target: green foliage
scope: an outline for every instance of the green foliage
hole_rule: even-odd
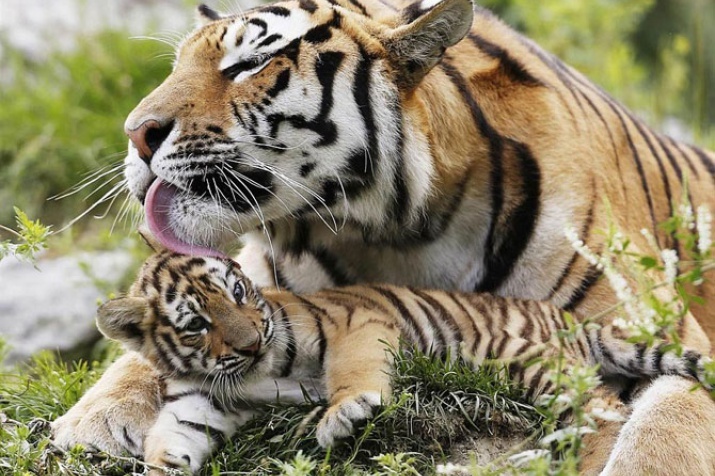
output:
[[[50,228],[41,224],[39,220],[32,221],[23,211],[15,207],[14,209],[16,216],[17,231],[8,228],[0,225],[0,229],[15,236],[19,242],[14,244],[11,240],[0,241],[0,260],[7,256],[12,255],[19,259],[23,259],[29,261],[34,261],[35,254],[47,247],[47,239],[51,233]]]
[[[84,203],[82,194],[59,201],[45,202],[48,198],[61,193],[77,183],[82,176],[107,164],[121,161],[127,142],[122,131],[124,118],[138,102],[169,73],[170,61],[158,57],[169,52],[169,47],[158,42],[130,40],[124,32],[105,31],[93,37],[81,38],[76,51],[68,53],[56,53],[40,64],[34,63],[7,45],[3,45],[3,59],[14,73],[13,79],[0,87],[3,99],[0,111],[0,204],[14,204],[44,222],[59,223],[75,216],[100,197],[96,193]],[[12,221],[11,208],[0,208],[0,224]]]

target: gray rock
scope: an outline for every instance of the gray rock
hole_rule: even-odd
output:
[[[131,255],[125,250],[85,253],[51,259],[39,259],[36,265],[19,261],[11,256],[0,261],[0,335],[12,348],[5,364],[26,359],[38,351],[44,349],[67,351],[97,339],[98,335],[94,321],[98,300],[106,300],[106,291],[102,291],[90,276],[95,276],[104,282],[115,283],[128,272],[133,263]]]

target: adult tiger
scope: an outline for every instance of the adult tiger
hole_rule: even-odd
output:
[[[144,201],[149,225],[161,242],[176,251],[209,253],[241,236],[245,244],[238,261],[258,285],[278,284],[302,292],[351,283],[377,281],[416,286],[487,292],[526,299],[545,300],[583,315],[602,311],[616,299],[595,268],[574,253],[562,234],[567,225],[577,226],[586,244],[598,250],[604,239],[596,232],[612,220],[637,242],[642,227],[653,231],[662,246],[679,247],[655,225],[671,215],[673,198],[681,196],[687,175],[692,203],[715,206],[715,156],[657,134],[580,75],[466,0],[427,0],[403,6],[392,0],[299,0],[273,4],[225,18],[205,7],[200,9],[207,22],[181,44],[173,73],[130,114],[125,126],[131,141],[126,173],[131,194]],[[618,440],[614,431],[601,431],[584,458],[584,471],[600,471],[608,458],[607,472],[625,474],[715,474],[715,407],[704,392],[688,393],[689,384],[661,378],[640,402]],[[132,449],[145,433],[146,424],[126,409],[135,406],[149,419],[159,404],[133,388],[141,381],[148,396],[156,395],[150,369],[129,355],[114,367],[96,393],[106,392],[108,397],[90,405],[86,399],[55,424],[59,443],[85,442],[107,449]],[[689,315],[681,328],[685,343],[706,353],[715,334],[715,307],[695,309],[701,326]],[[673,445],[666,436],[674,424],[688,431],[694,443]],[[711,282],[700,289],[705,297],[715,297]],[[115,406],[118,397],[129,403]]]

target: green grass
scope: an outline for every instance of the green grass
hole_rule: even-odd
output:
[[[87,173],[121,161],[125,153],[127,140],[123,133],[123,123],[126,116],[144,96],[160,83],[170,70],[170,60],[163,56],[171,52],[169,47],[156,41],[130,40],[126,32],[106,31],[94,36],[80,39],[77,50],[69,53],[56,53],[40,64],[34,63],[7,45],[3,45],[3,60],[15,74],[12,82],[0,86],[2,105],[0,109],[0,204],[0,224],[12,227],[14,220],[13,205],[48,224],[58,225],[76,216],[100,196],[92,196],[84,204],[83,197],[93,188],[64,200],[47,202],[47,198],[60,194],[79,182]]]
[[[525,437],[539,431],[542,418],[536,409],[522,402],[523,390],[506,379],[500,368],[487,366],[475,372],[462,361],[447,363],[421,355],[407,355],[400,351],[396,356],[394,401],[358,431],[357,435],[344,441],[327,453],[318,447],[314,434],[321,407],[311,404],[292,406],[268,406],[263,414],[241,429],[240,434],[206,464],[202,475],[262,473],[347,475],[352,474],[434,474],[437,464],[445,462],[453,451],[471,444],[474,438],[501,436]],[[90,457],[79,448],[69,452],[61,452],[50,445],[48,423],[68,410],[97,379],[107,364],[117,354],[116,346],[110,345],[102,351],[91,366],[85,363],[65,364],[48,353],[39,354],[28,366],[8,371],[0,379],[0,473],[49,475],[62,474],[124,474],[128,471],[142,471],[143,464],[133,459],[102,455]],[[304,467],[313,468],[305,474],[299,471]]]

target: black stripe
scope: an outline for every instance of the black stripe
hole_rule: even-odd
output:
[[[416,337],[418,342],[410,342],[418,345],[418,348],[423,352],[427,352],[429,349],[429,342],[422,329],[415,320],[411,313],[397,295],[390,290],[382,287],[374,286],[370,287],[386,298],[398,311],[402,321],[410,329],[410,333]]]
[[[602,273],[595,266],[590,265],[581,281],[574,291],[569,299],[563,307],[564,310],[571,312],[585,299],[589,290],[598,280]]]
[[[662,159],[655,149],[655,148],[649,136],[640,121],[629,114],[627,114],[641,136],[645,141],[653,157],[654,157],[663,181],[665,196],[669,209],[666,219],[673,216],[673,209],[672,196],[670,182],[663,164]],[[674,249],[678,249],[677,243]]]
[[[558,292],[563,285],[567,277],[573,272],[573,268],[580,255],[574,251],[571,258],[556,283],[552,288],[546,299],[548,301],[552,299],[554,295]],[[587,213],[586,219],[582,225],[579,237],[582,242],[587,243],[591,231],[591,227],[593,223],[595,203],[596,199],[595,194],[591,200],[591,204]]]
[[[476,352],[478,347],[482,340],[482,334],[479,329],[475,321],[475,318],[479,317],[468,311],[461,301],[457,293],[448,292],[447,295],[458,307],[463,313],[468,320],[471,325],[472,330],[474,334],[474,340],[471,347],[473,356],[476,356]]]
[[[221,431],[205,423],[198,423],[186,420],[177,420],[179,424],[186,426],[200,433],[207,434],[212,440],[215,445],[219,446],[224,444],[227,439],[226,435]]]
[[[259,43],[256,47],[258,48],[267,46],[283,38],[283,36],[279,34],[272,34]]]
[[[462,341],[463,337],[458,324],[452,315],[438,300],[438,299],[432,296],[427,292],[418,289],[410,288],[411,291],[417,296],[429,304],[438,314],[442,322],[447,324],[452,334],[452,338],[451,343],[458,343]]]
[[[281,92],[287,88],[289,84],[291,74],[290,69],[286,69],[279,73],[274,84],[270,89],[266,91],[266,94],[271,97],[274,98]]]
[[[312,315],[318,334],[317,336],[319,345],[319,351],[318,360],[321,368],[324,368],[324,362],[327,345],[327,341],[324,332],[322,318],[325,317],[330,319],[326,310],[316,305],[299,295],[295,297],[307,308],[309,312],[313,310]]]
[[[286,340],[287,341],[285,353],[286,358],[279,372],[279,377],[286,377],[290,375],[294,364],[297,352],[294,332],[290,321],[280,306],[277,311],[279,314],[284,326],[285,331],[287,335]]]
[[[259,18],[252,18],[247,21],[248,24],[252,24],[258,26],[262,30],[257,37],[261,37],[266,35],[267,33],[267,23],[263,20]]]
[[[537,78],[527,71],[526,67],[510,55],[505,49],[498,45],[489,41],[476,33],[470,33],[468,37],[483,53],[499,61],[501,72],[513,82],[521,84],[530,87],[544,87],[545,85],[543,81]]]
[[[343,286],[353,284],[354,280],[348,274],[338,262],[337,257],[322,246],[319,246],[311,251],[312,254],[328,276],[336,286]]]
[[[679,153],[682,159],[687,165],[690,171],[695,178],[699,178],[699,172],[693,163],[691,158],[683,149],[681,144],[670,137],[666,137],[666,139],[670,145],[674,147]]]
[[[226,410],[218,398],[206,392],[204,392],[198,389],[193,389],[174,394],[166,394],[162,396],[162,400],[163,404],[175,402],[186,397],[193,396],[198,396],[202,398],[211,405],[214,410],[222,413],[226,413]]]
[[[364,16],[368,16],[369,18],[369,15],[365,7],[357,0],[349,0],[349,2],[357,8]]]
[[[430,354],[437,355],[445,355],[448,347],[448,344],[440,326],[436,321],[433,314],[433,310],[428,307],[424,302],[417,301],[418,306],[429,322],[433,332],[431,332],[433,338],[428,351]]]
[[[271,13],[278,16],[286,17],[290,16],[290,10],[284,7],[273,5],[268,5],[270,6],[263,7],[257,10],[258,13]]]
[[[500,230],[493,229],[491,242],[487,241],[486,271],[483,281],[477,286],[477,291],[486,292],[495,292],[510,275],[517,261],[521,256],[531,240],[540,212],[541,178],[541,171],[528,146],[508,139],[509,143],[515,151],[519,169],[519,175],[522,181],[522,196],[521,201],[505,219],[507,220]],[[492,215],[492,219],[498,221],[500,217]],[[497,246],[497,235],[500,242]],[[502,182],[498,187],[504,187]]]
[[[312,14],[316,11],[317,11],[318,7],[316,3],[312,0],[299,0],[299,7],[304,10]]]
[[[690,376],[695,380],[699,380],[698,371],[698,366],[701,356],[700,354],[692,350],[687,350],[689,351],[685,351],[682,358],[688,363],[687,367],[687,371]]]
[[[303,37],[303,41],[314,44],[318,44],[326,42],[332,38],[331,27],[331,23],[326,23],[315,27],[309,30],[305,33]]]
[[[715,180],[715,161],[710,157],[701,149],[695,146],[691,145],[686,146],[695,153],[698,157],[703,165],[714,180]]]
[[[618,118],[620,122],[636,166],[643,192],[647,200],[651,221],[656,241],[658,241],[658,235],[657,228],[658,222],[655,215],[655,208],[645,174],[640,156],[633,141],[632,137],[621,112],[617,106],[610,102],[607,103]]]
[[[371,76],[372,60],[368,54],[361,46],[359,50],[360,54],[360,59],[355,72],[355,77],[353,91],[354,101],[360,112],[366,132],[367,155],[363,154],[363,165],[362,170],[353,170],[359,177],[364,178],[367,182],[371,182],[374,177],[375,169],[375,165],[374,161],[378,160],[380,153],[378,145],[377,133],[370,95],[371,91]]]

